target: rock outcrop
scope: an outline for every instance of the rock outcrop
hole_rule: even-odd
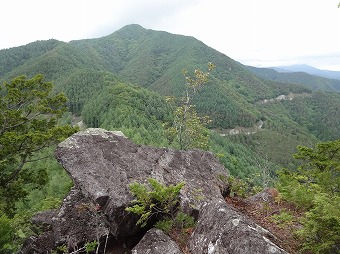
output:
[[[137,246],[132,250],[132,254],[143,254],[147,253],[158,254],[180,254],[182,253],[180,249],[176,243],[167,235],[161,230],[157,229],[150,229],[144,236]]]
[[[155,148],[135,144],[119,132],[112,132],[101,129],[88,129],[73,135],[60,144],[56,151],[56,157],[73,179],[74,186],[70,193],[65,199],[59,211],[55,212],[51,218],[46,218],[42,215],[36,219],[36,223],[49,225],[41,236],[32,240],[23,248],[22,253],[45,252],[63,244],[71,250],[77,249],[85,243],[99,238],[103,243],[100,248],[103,253],[105,247],[109,248],[120,242],[126,249],[116,253],[155,253],[181,253],[179,246],[161,231],[149,228],[143,229],[136,226],[137,216],[124,210],[132,200],[128,185],[133,182],[146,183],[148,178],[154,178],[165,185],[186,182],[180,193],[180,205],[185,212],[194,216],[198,224],[191,234],[188,245],[189,252],[197,254],[202,253],[287,253],[271,241],[274,236],[235,210],[224,201],[223,195],[227,190],[227,186],[220,180],[221,176],[227,175],[227,171],[211,153],[198,150],[186,151],[179,151],[167,148]],[[38,244],[41,239],[46,239],[44,249]]]

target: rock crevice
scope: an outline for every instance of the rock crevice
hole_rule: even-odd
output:
[[[134,253],[181,253],[180,248],[169,237],[159,230],[151,229],[146,233],[144,229],[140,229],[136,224],[138,216],[124,211],[133,199],[128,188],[129,184],[133,182],[146,183],[148,178],[153,178],[166,185],[186,182],[180,193],[180,205],[185,212],[193,215],[197,220],[197,225],[190,237],[188,244],[189,251],[196,254],[203,253],[287,253],[270,241],[270,237],[265,230],[256,230],[260,227],[226,203],[222,195],[226,187],[219,177],[229,174],[212,153],[198,150],[182,151],[166,148],[159,148],[137,145],[128,139],[120,132],[112,132],[101,129],[88,129],[72,136],[59,144],[55,154],[57,159],[73,179],[74,187],[64,201],[59,211],[55,212],[52,219],[48,219],[47,212],[45,218],[42,213],[36,223],[48,223],[50,226],[46,232],[30,243],[31,248],[23,248],[21,253],[46,252],[61,244],[66,244],[70,250],[76,245],[97,239],[107,239],[109,234],[111,241],[123,242],[127,249],[121,248],[121,252],[113,253],[123,253],[129,249]],[[45,246],[39,245],[39,241],[48,237]]]

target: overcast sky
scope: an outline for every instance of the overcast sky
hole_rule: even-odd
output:
[[[339,0],[170,0],[98,0],[94,1],[86,0],[3,0],[0,4],[1,11],[0,18],[0,49],[23,45],[37,40],[56,39],[67,42],[71,40],[100,37],[110,34],[128,24],[140,24],[145,28],[192,36],[200,40],[209,46],[244,64],[262,67],[296,64],[308,64],[323,69],[340,70],[340,11],[337,7]]]

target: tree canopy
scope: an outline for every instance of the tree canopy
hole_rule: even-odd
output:
[[[53,84],[49,82],[45,82],[42,75],[38,75],[28,80],[24,75],[13,79],[10,83],[5,82],[0,85],[0,167],[0,208],[8,214],[13,214],[15,202],[27,195],[24,186],[28,184],[39,186],[43,185],[47,179],[46,172],[42,169],[38,169],[30,168],[29,163],[41,159],[36,156],[37,152],[47,147],[59,142],[76,131],[76,129],[68,125],[59,125],[58,120],[67,110],[66,103],[67,99],[62,93],[56,94],[52,94]]]
[[[208,82],[208,78],[210,74],[209,71],[213,70],[215,67],[212,63],[208,63],[208,72],[204,72],[198,69],[194,70],[194,77],[189,77],[186,70],[182,71],[186,81],[185,90],[185,95],[182,99],[180,104],[174,112],[174,120],[172,126],[168,130],[169,135],[179,144],[179,148],[185,150],[195,148],[208,149],[209,145],[208,132],[205,126],[209,121],[207,117],[199,117],[196,112],[194,105],[193,106],[192,101],[196,93]]]
[[[304,216],[300,223],[304,226],[296,233],[302,238],[302,251],[311,251],[311,253],[338,253],[340,246],[340,197],[339,193],[340,185],[340,140],[320,143],[314,148],[299,146],[298,153],[294,155],[295,158],[303,160],[305,163],[300,166],[295,172],[284,170],[280,173],[278,187],[284,199],[294,202],[304,213]]]

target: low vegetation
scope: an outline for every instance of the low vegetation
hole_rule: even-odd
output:
[[[313,253],[337,253],[340,248],[340,197],[339,193],[340,185],[340,140],[320,143],[314,148],[302,147],[298,147],[298,152],[293,156],[305,162],[294,171],[282,170],[279,174],[279,180],[277,186],[282,196],[282,198],[295,204],[300,210],[304,212],[304,216],[300,221],[302,228],[297,231],[297,235],[301,238],[302,246],[302,251],[310,251]]]
[[[130,190],[135,198],[130,206],[125,210],[134,213],[140,216],[136,224],[142,227],[149,226],[154,224],[154,227],[158,228],[173,237],[176,242],[178,242],[182,249],[185,249],[186,241],[188,237],[188,230],[193,228],[195,224],[194,218],[185,213],[181,210],[179,194],[185,183],[178,183],[180,184],[166,186],[156,180],[151,177],[148,181],[148,185],[141,184],[136,182],[129,185]]]

